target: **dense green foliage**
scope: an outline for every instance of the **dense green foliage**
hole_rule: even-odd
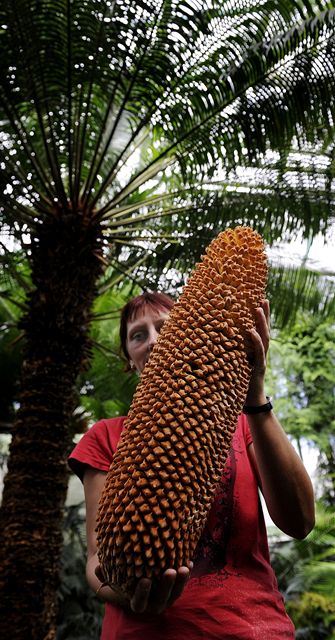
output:
[[[129,407],[137,382],[137,375],[125,372],[126,362],[120,351],[119,331],[120,311],[127,300],[131,291],[136,296],[136,289],[127,284],[120,289],[109,290],[97,298],[94,308],[94,316],[90,333],[94,348],[93,355],[90,368],[80,377],[79,382],[81,403],[90,414],[94,421],[107,416],[125,415],[128,411]]]
[[[272,377],[277,383],[274,389],[276,397],[276,407],[279,415],[288,432],[298,443],[302,438],[314,444],[320,452],[319,465],[318,469],[323,500],[334,506],[335,502],[335,328],[331,319],[327,320],[317,315],[299,314],[296,323],[288,330],[282,331],[273,342],[270,359]]]
[[[85,523],[85,516],[83,504],[66,507],[63,530],[64,534],[64,544],[62,556],[61,584],[58,592],[59,610],[58,617],[57,640],[96,640],[99,636],[103,611],[103,605],[93,593],[88,586],[85,579],[85,571],[86,543],[84,531]]]
[[[317,510],[316,526],[305,540],[288,540],[284,542],[274,543],[272,547],[272,562],[278,578],[279,586],[284,595],[288,612],[292,617],[297,630],[297,637],[301,640],[332,640],[335,635],[335,524],[333,509],[325,508],[320,501]]]
[[[302,640],[332,640],[335,636],[335,522],[334,514],[335,494],[335,331],[334,322],[317,315],[300,313],[294,325],[278,333],[273,341],[270,354],[269,385],[275,397],[276,410],[289,435],[300,446],[307,443],[319,452],[315,482],[318,501],[315,528],[304,541],[279,539],[272,546],[272,559],[281,589],[285,597],[287,609],[297,628],[296,638]]]

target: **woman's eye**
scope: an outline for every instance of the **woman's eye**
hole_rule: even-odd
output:
[[[144,337],[144,332],[142,331],[138,331],[140,332],[135,332],[131,337],[132,340],[142,340]]]

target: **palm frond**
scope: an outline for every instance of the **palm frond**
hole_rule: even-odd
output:
[[[320,116],[325,130],[332,111],[333,45],[331,37],[333,19],[331,10],[315,16],[311,6],[297,2],[273,3],[242,2],[235,6],[228,2],[201,3],[175,2],[100,3],[96,1],[43,3],[33,0],[28,4],[17,0],[1,9],[0,44],[4,70],[1,77],[3,125],[15,146],[21,146],[20,160],[22,175],[33,174],[34,207],[39,199],[46,199],[46,214],[57,204],[66,209],[70,200],[73,210],[81,200],[92,208],[102,208],[108,191],[116,202],[127,197],[143,183],[176,159],[181,163],[185,176],[206,171],[220,160],[227,166],[236,165],[236,154],[245,161],[242,150],[247,148],[249,161],[265,150],[267,140],[275,148],[283,146],[283,138],[288,145],[293,134],[310,137],[320,126]],[[119,189],[118,172],[125,157],[143,134],[151,136],[157,147],[156,157],[143,157],[144,166],[131,177],[126,189]],[[6,153],[3,157],[6,167],[11,159]],[[328,4],[319,3],[316,12]],[[309,113],[308,124],[305,117],[306,108]]]
[[[333,317],[335,309],[335,278],[330,276],[301,267],[292,267],[273,265],[270,269],[268,290],[275,316],[275,323],[278,328],[282,328],[293,323],[299,310],[307,310],[321,316]]]

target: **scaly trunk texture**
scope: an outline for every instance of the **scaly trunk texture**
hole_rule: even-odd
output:
[[[70,419],[76,404],[75,382],[89,355],[88,330],[96,280],[101,271],[98,227],[86,225],[84,217],[67,211],[64,216],[60,211],[54,219],[43,224],[38,239],[32,241],[31,261],[34,290],[28,299],[28,310],[22,322],[26,337],[24,362],[22,371],[20,406],[13,431],[13,436],[0,516],[0,637],[4,640],[52,640],[56,635],[57,602],[60,556],[62,545],[62,518],[68,478],[66,459],[71,440]]]
[[[323,499],[330,507],[335,508],[335,450],[330,437],[329,439],[328,446],[325,446],[324,454],[321,453],[321,459],[320,468],[324,475],[323,492]]]

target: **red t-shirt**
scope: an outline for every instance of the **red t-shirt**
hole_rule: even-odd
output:
[[[285,611],[282,597],[278,590],[276,578],[270,564],[266,530],[258,492],[257,480],[246,449],[252,441],[246,418],[240,415],[231,448],[209,517],[196,551],[191,577],[181,597],[163,613],[158,615],[130,614],[110,604],[106,604],[101,640],[269,640],[294,639],[294,626]],[[107,472],[122,431],[124,418],[100,420],[83,437],[70,456],[69,464],[81,479],[87,465]]]

